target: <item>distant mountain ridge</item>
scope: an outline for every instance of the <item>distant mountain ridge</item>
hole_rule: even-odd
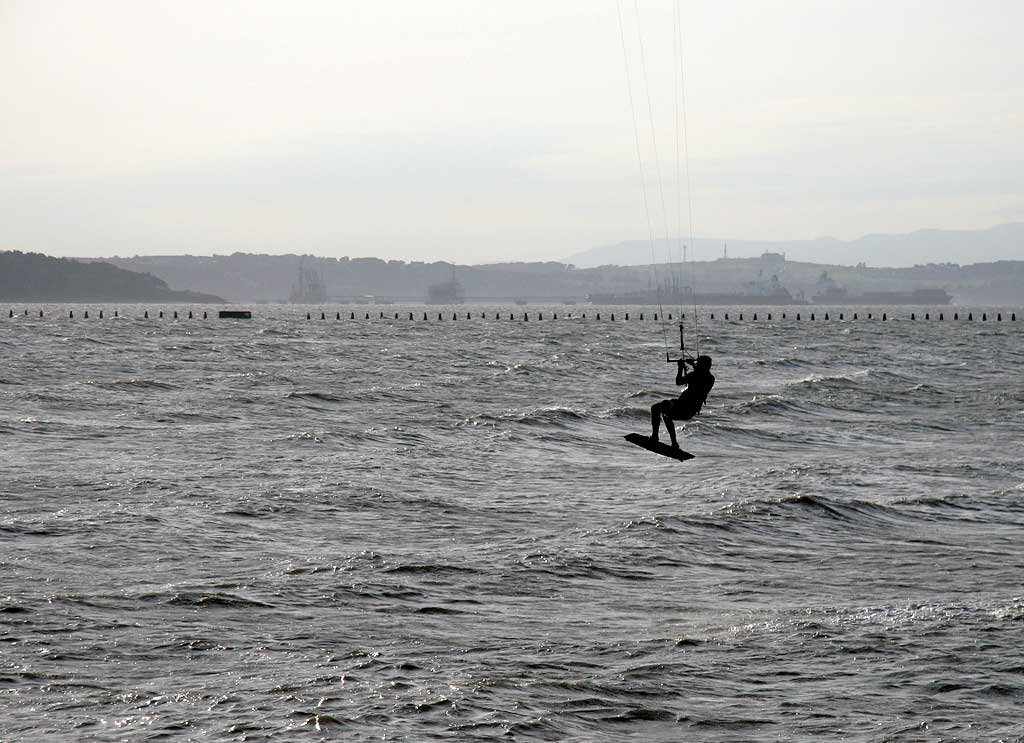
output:
[[[765,253],[784,253],[787,260],[836,265],[855,265],[861,263],[878,267],[904,267],[934,263],[968,264],[980,261],[1017,260],[1024,258],[1024,223],[1008,223],[982,230],[967,230],[957,231],[924,229],[902,234],[870,234],[851,241],[825,237],[809,240],[779,241],[760,241],[696,238],[689,258],[704,261],[718,259],[727,249],[729,258],[753,258]],[[582,268],[591,268],[605,265],[651,265],[651,245],[649,240],[631,240],[581,251],[565,258],[564,262]],[[679,259],[679,244],[677,240],[655,240],[655,263]]]
[[[0,252],[0,300],[65,302],[70,301],[129,301],[136,302],[155,301],[223,303],[222,297],[196,292],[171,290],[164,281],[148,273],[140,273],[120,268],[104,262],[85,262],[33,253],[11,252]]]
[[[323,303],[426,302],[431,286],[457,278],[468,302],[580,302],[601,294],[647,292],[668,281],[693,286],[700,293],[757,293],[767,285],[779,284],[797,298],[810,298],[836,286],[856,295],[868,292],[912,292],[919,289],[943,289],[954,295],[957,302],[1017,305],[1024,303],[1024,260],[958,265],[939,263],[903,268],[860,267],[793,261],[771,252],[756,257],[692,262],[683,267],[658,266],[651,270],[648,250],[645,265],[575,268],[559,263],[528,263],[463,266],[442,262],[428,264],[371,258],[333,258],[293,255],[261,255],[237,253],[227,256],[142,256],[107,259],[121,266],[158,275],[172,285],[192,287],[237,301],[286,301],[301,270],[313,271],[324,281]]]

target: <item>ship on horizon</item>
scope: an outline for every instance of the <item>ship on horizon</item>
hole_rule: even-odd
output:
[[[821,305],[949,305],[954,297],[945,290],[940,288],[922,288],[906,291],[871,291],[856,295],[851,295],[845,288],[832,286],[812,297],[812,303]]]
[[[431,305],[446,304],[463,304],[465,300],[465,292],[463,287],[456,277],[453,269],[450,279],[444,282],[431,285],[428,288],[426,303]]]
[[[300,265],[296,282],[292,287],[289,297],[289,303],[306,304],[319,304],[327,301],[327,295],[326,286],[322,274],[318,271],[306,268],[304,260]]]
[[[587,300],[593,304],[616,305],[694,305],[727,306],[772,306],[805,305],[809,303],[802,297],[794,297],[790,291],[779,282],[777,274],[765,279],[760,272],[758,278],[745,283],[742,292],[714,292],[694,293],[690,287],[680,286],[675,281],[653,290],[618,293],[593,293],[588,295]]]

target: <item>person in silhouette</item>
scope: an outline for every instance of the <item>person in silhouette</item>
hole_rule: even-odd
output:
[[[693,360],[681,359],[676,362],[678,366],[675,383],[687,386],[676,399],[664,400],[651,406],[652,440],[658,441],[660,422],[664,420],[673,448],[678,448],[674,421],[690,419],[699,413],[715,382],[715,377],[709,372],[713,362],[710,356],[702,355]],[[693,366],[693,371],[686,373],[686,364]]]

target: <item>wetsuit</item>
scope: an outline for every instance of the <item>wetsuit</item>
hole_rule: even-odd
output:
[[[676,385],[687,385],[676,400],[671,401],[670,417],[675,420],[689,420],[699,413],[715,382],[715,377],[707,370],[694,370],[685,374],[684,366],[680,364],[676,379]]]

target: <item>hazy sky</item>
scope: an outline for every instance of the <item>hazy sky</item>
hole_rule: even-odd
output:
[[[0,247],[68,256],[165,253],[288,252],[470,262],[563,257],[586,247],[647,237],[616,0],[377,0],[237,0],[0,0]],[[902,232],[924,227],[971,229],[1024,219],[1024,4],[1017,0],[691,1],[680,1],[695,234],[744,239],[854,238],[869,232]],[[672,234],[676,224],[673,0],[638,0]],[[664,235],[632,0],[622,0],[626,40],[656,233]]]

